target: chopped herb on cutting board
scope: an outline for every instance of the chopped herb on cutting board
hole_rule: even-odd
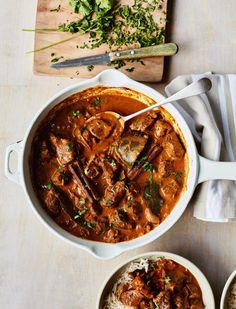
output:
[[[124,49],[144,47],[164,43],[164,37],[166,21],[166,12],[167,0],[63,0],[57,1],[49,1],[42,12],[38,10],[37,14],[36,31],[36,50],[35,57],[42,65],[37,64],[38,69],[41,73],[43,63],[43,70],[50,75],[58,73],[50,69],[50,54],[54,53],[59,56],[63,55],[65,59],[71,59],[113,51]],[[150,70],[150,65],[151,59],[148,58],[144,60],[138,59],[113,62],[110,66],[116,69],[121,69],[125,72],[136,76],[139,71],[145,71]],[[79,69],[81,78],[91,76],[100,71],[102,67],[96,66],[92,69],[86,66]],[[69,68],[60,71],[60,75],[72,75],[77,76],[78,68]],[[153,59],[160,73],[161,72],[162,60],[158,60]],[[57,8],[60,3],[60,11],[49,11]],[[40,8],[44,0],[38,0]],[[150,73],[146,73],[140,77],[146,77]],[[151,66],[151,70],[155,71],[155,66]],[[46,14],[50,12],[50,18],[48,18]]]

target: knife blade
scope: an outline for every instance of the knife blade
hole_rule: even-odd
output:
[[[50,67],[59,69],[60,68],[83,66],[103,64],[110,64],[114,61],[118,60],[133,59],[149,57],[162,56],[171,56],[177,53],[179,47],[174,43],[166,43],[168,44],[163,44],[146,47],[136,49],[132,49],[113,52],[102,54],[97,55],[78,58],[64,61],[52,64]]]

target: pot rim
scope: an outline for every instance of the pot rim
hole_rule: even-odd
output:
[[[137,238],[127,241],[113,244],[93,241],[84,239],[73,235],[63,229],[53,221],[41,206],[32,187],[28,163],[29,153],[33,136],[38,125],[52,107],[73,94],[98,85],[112,87],[123,87],[132,89],[146,95],[155,100],[161,100],[165,97],[157,91],[147,86],[133,80],[129,78],[124,74],[116,70],[110,69],[102,72],[93,78],[71,85],[57,93],[48,100],[34,117],[26,133],[22,143],[23,153],[21,160],[21,169],[22,179],[21,183],[25,193],[32,208],[43,223],[55,234],[66,241],[83,249],[89,252],[96,257],[102,259],[110,259],[127,251],[147,244],[159,237],[172,227],[181,216],[185,210],[196,186],[199,170],[199,160],[192,134],[186,122],[182,116],[174,106],[170,104],[166,104],[164,108],[173,116],[186,141],[186,145],[189,163],[189,169],[186,189],[173,209],[166,219],[156,228],[150,232]]]
[[[123,268],[133,261],[137,259],[148,257],[153,257],[157,258],[159,257],[163,257],[171,259],[176,262],[185,267],[193,274],[197,281],[201,289],[204,303],[206,305],[206,309],[215,309],[215,302],[213,292],[211,287],[206,277],[200,269],[196,265],[186,258],[176,254],[170,252],[160,251],[150,251],[150,252],[139,254],[127,259],[121,263],[108,275],[104,281],[97,297],[96,305],[96,309],[102,309],[101,305],[102,297],[106,287],[115,275]]]

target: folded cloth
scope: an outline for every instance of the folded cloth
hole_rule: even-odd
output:
[[[212,82],[212,89],[207,93],[202,95],[184,99],[174,104],[185,119],[189,126],[195,139],[196,144],[199,152],[202,156],[215,161],[235,161],[236,155],[236,75],[221,75],[206,73],[199,75],[186,75],[175,78],[165,89],[168,96],[169,96],[190,84],[190,83],[203,77],[208,77]],[[236,219],[236,182],[225,180],[214,180],[205,182],[199,186],[195,193],[193,200],[194,209],[193,214],[196,218],[207,221],[220,222],[228,222]]]

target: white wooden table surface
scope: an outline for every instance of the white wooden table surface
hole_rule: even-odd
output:
[[[0,104],[1,108],[0,119],[0,162],[2,169],[0,179],[0,309],[29,309],[27,308],[44,309],[91,309],[95,307],[97,293],[103,281],[117,264],[136,254],[150,250],[166,250],[182,255],[195,263],[207,275],[218,302],[225,281],[230,272],[236,267],[236,224],[232,223],[225,224],[205,223],[192,218],[191,204],[183,216],[172,229],[159,239],[140,249],[132,251],[110,261],[99,261],[83,251],[63,242],[46,229],[38,220],[28,204],[21,188],[7,180],[3,174],[5,146],[22,138],[33,116],[49,97],[66,86],[77,81],[72,79],[34,76],[32,72],[32,57],[24,54],[33,47],[33,35],[20,30],[25,27],[34,28],[36,0],[7,0],[0,3],[0,62]],[[236,73],[236,0],[223,1],[217,0],[173,0],[170,4],[172,8],[169,27],[172,40],[179,44],[181,50],[166,66],[167,75],[165,82],[180,74],[210,71],[221,73]],[[152,86],[162,91],[164,84]]]

